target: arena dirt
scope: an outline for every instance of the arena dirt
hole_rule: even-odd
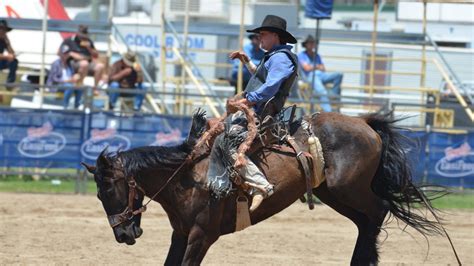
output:
[[[166,215],[158,204],[151,204],[141,220],[144,234],[133,247],[116,243],[99,201],[93,196],[28,194],[0,193],[0,264],[70,264],[74,265],[93,264],[149,264],[159,265],[164,262],[170,241],[171,229]],[[304,204],[296,203],[279,214],[242,232],[221,237],[211,248],[202,264],[211,265],[234,264],[259,265],[265,264],[278,265],[306,265],[323,264],[348,265],[356,238],[356,228],[352,223],[328,207],[321,204],[310,212]],[[379,239],[382,243],[380,251],[380,260],[382,264],[457,264],[446,239],[438,236],[429,238],[429,251],[426,240],[413,230],[408,229],[403,233],[393,221],[381,235]],[[474,212],[462,211],[451,211],[443,216],[464,265],[474,265]]]

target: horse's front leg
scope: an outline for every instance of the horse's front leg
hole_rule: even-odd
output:
[[[186,251],[184,255],[183,261],[183,265],[200,265],[209,248],[219,237],[218,233],[211,233],[204,230],[198,225],[194,225],[192,228],[188,237],[188,241]]]
[[[171,243],[167,257],[165,262],[164,265],[168,266],[177,265],[181,265],[183,260],[184,254],[185,254],[188,240],[188,236],[186,235],[180,234],[175,231],[173,231]]]

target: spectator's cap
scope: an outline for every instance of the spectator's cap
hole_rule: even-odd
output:
[[[8,32],[12,30],[12,28],[8,26],[8,24],[6,20],[0,20],[0,28],[2,28],[6,30]]]
[[[128,51],[122,55],[122,58],[126,65],[131,66],[136,62],[136,56],[135,52],[131,51]]]
[[[311,43],[315,43],[315,39],[312,35],[308,35],[304,41],[303,40],[302,45],[305,49],[306,48],[306,44]]]
[[[287,24],[286,20],[280,17],[273,15],[267,15],[264,19],[261,25],[261,26],[251,30],[247,30],[247,32],[254,33],[259,33],[262,31],[268,31],[276,33],[279,35],[283,42],[295,44],[293,43],[297,43],[297,42],[296,38],[290,33],[286,30]]]
[[[88,37],[88,26],[84,25],[79,25],[78,28],[77,34],[79,37],[86,38]]]
[[[258,39],[259,36],[257,36],[259,35],[254,33],[249,35],[248,34],[248,39],[251,40],[256,39],[254,38]]]
[[[71,51],[71,49],[69,45],[65,44],[63,44],[60,48],[60,52],[61,54],[65,54]]]

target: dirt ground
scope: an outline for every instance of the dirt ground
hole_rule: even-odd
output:
[[[162,264],[166,256],[171,236],[171,229],[166,215],[158,204],[151,204],[142,219],[143,235],[133,247],[116,243],[99,201],[93,196],[28,194],[0,193],[0,264],[96,264]],[[256,265],[268,264],[275,265],[299,265],[328,264],[347,265],[350,260],[357,233],[354,225],[328,207],[320,205],[310,212],[302,203],[296,203],[279,214],[255,226],[246,229],[242,232],[221,237],[211,248],[203,263],[207,265],[237,264]],[[413,230],[401,231],[393,221],[388,227],[386,233],[382,232],[380,239],[383,243],[380,250],[381,264],[457,264],[446,238],[437,236],[429,239],[429,250],[426,240]],[[458,211],[450,211],[445,216],[447,227],[462,260],[465,265],[474,265],[474,212]]]

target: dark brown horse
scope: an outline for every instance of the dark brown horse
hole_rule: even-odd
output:
[[[181,145],[173,147],[143,147],[121,152],[112,156],[104,152],[97,158],[97,166],[86,166],[89,172],[93,173],[98,189],[98,195],[108,216],[117,241],[133,245],[142,232],[140,226],[141,206],[144,194],[161,204],[168,215],[173,229],[172,241],[165,265],[199,265],[209,248],[220,236],[234,232],[236,217],[236,193],[219,200],[212,197],[207,185],[206,174],[209,160],[205,158],[189,163],[184,163],[204,128],[205,118],[200,114],[196,114],[187,140]],[[351,264],[374,264],[378,262],[377,239],[387,212],[424,234],[441,233],[441,226],[413,209],[417,206],[432,209],[429,200],[421,190],[412,183],[407,159],[390,116],[377,114],[372,114],[362,117],[350,117],[335,113],[324,113],[311,118],[312,126],[323,147],[326,181],[312,191],[320,200],[354,222],[359,232],[352,258]],[[274,194],[263,202],[259,208],[251,214],[251,223],[256,224],[285,209],[304,194],[306,186],[304,176],[294,154],[282,152],[276,152],[264,149],[251,157],[263,171],[275,188]],[[299,129],[295,135],[301,146],[306,147],[304,132]]]

